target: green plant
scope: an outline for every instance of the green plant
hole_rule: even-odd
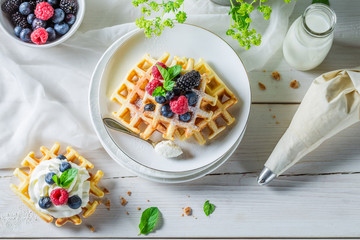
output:
[[[150,207],[143,211],[140,222],[139,227],[140,232],[139,235],[144,234],[142,235],[146,235],[153,231],[154,228],[158,220],[159,216],[160,213],[158,208],[156,207]]]
[[[52,178],[54,181],[59,187],[68,188],[74,180],[77,175],[78,171],[78,169],[72,168],[65,171],[61,174],[60,178],[56,175],[55,174]]]
[[[209,200],[207,200],[204,204],[203,209],[206,216],[208,216],[213,213],[215,209],[215,205],[209,202]]]
[[[132,3],[135,7],[141,7],[142,16],[135,21],[136,25],[141,29],[143,29],[146,36],[150,37],[154,35],[159,36],[166,27],[172,28],[174,26],[174,22],[183,23],[187,20],[187,15],[183,10],[184,0],[174,0],[176,1],[163,0],[159,3],[155,1],[145,0],[133,0]],[[261,41],[261,36],[255,29],[250,27],[252,20],[250,14],[255,10],[254,4],[258,2],[259,5],[256,10],[262,13],[265,20],[270,18],[272,10],[270,6],[265,4],[269,0],[253,0],[249,3],[242,0],[236,0],[237,4],[233,4],[233,1],[229,0],[231,3],[229,14],[231,18],[230,26],[226,32],[226,34],[237,40],[240,46],[246,49],[250,49],[252,45],[260,45]],[[158,16],[148,20],[146,17],[151,17],[157,14]],[[284,2],[288,3],[292,0],[284,0]],[[164,17],[169,15],[173,17]]]

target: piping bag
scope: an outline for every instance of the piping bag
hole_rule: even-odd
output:
[[[258,184],[263,185],[268,183],[292,166],[307,154],[315,149],[326,140],[357,122],[360,121],[360,67],[350,70],[338,70],[326,73],[316,78],[311,85],[293,118],[289,127],[279,141],[265,164],[265,166],[258,178]]]

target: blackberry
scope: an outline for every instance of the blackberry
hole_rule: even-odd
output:
[[[194,70],[191,71],[181,76],[177,81],[176,86],[182,90],[185,91],[190,91],[191,89],[200,85],[201,76],[199,72]]]
[[[36,0],[36,4],[38,4],[42,2],[46,2],[46,0]]]
[[[28,24],[26,16],[23,16],[20,12],[16,12],[11,15],[11,19],[13,23],[15,26],[19,26],[23,28],[28,28],[29,26],[29,24]]]
[[[67,14],[71,13],[72,14],[76,14],[76,13],[78,9],[78,5],[76,1],[77,0],[61,0],[59,5],[62,10]]]
[[[6,0],[6,2],[5,0],[1,6],[2,11],[9,14],[16,13],[14,12],[18,11],[19,7],[22,2],[21,0]]]

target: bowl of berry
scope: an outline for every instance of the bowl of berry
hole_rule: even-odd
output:
[[[32,47],[51,47],[60,44],[73,35],[80,25],[84,16],[85,8],[85,0],[0,0],[1,2],[0,27],[11,37],[20,43]]]

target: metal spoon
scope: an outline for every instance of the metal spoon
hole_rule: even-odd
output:
[[[149,139],[146,140],[141,138],[139,135],[133,132],[124,126],[119,122],[111,118],[104,117],[103,120],[104,124],[109,128],[132,136],[142,140],[152,145],[153,148],[155,148],[155,146],[161,141],[156,141],[156,142]]]

